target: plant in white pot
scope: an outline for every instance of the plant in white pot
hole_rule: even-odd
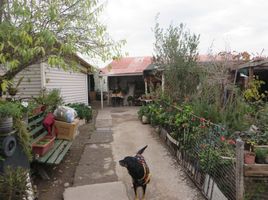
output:
[[[20,115],[20,109],[18,105],[18,104],[11,102],[4,101],[0,101],[0,134],[5,134],[11,132],[13,128],[13,118],[15,117],[19,117]]]

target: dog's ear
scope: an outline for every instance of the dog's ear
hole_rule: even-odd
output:
[[[149,146],[147,145],[141,149],[137,152],[137,154],[141,154],[145,151],[144,150]]]

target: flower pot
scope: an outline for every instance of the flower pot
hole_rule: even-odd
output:
[[[13,128],[13,118],[11,117],[3,117],[5,118],[0,118],[0,134],[3,134],[11,132]]]
[[[256,163],[263,164],[267,164],[268,162],[268,145],[258,145],[260,146],[255,146],[256,159]]]
[[[44,137],[33,144],[32,145],[32,149],[34,153],[40,156],[42,156],[46,154],[54,145],[55,137],[53,136],[46,136]]]
[[[147,116],[143,115],[142,118],[142,123],[144,124],[148,124],[149,122],[149,120]]]
[[[244,154],[244,160],[245,164],[254,164],[255,162],[255,153],[253,152],[246,151]]]

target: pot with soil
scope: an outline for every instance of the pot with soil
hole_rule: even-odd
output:
[[[257,146],[255,147],[256,159],[256,163],[263,164],[267,164],[268,162],[268,146]]]
[[[244,163],[247,164],[254,164],[255,162],[255,158],[256,156],[254,152],[246,151],[244,153]]]
[[[11,117],[4,117],[0,118],[0,134],[3,134],[11,132],[13,128],[13,118]]]
[[[3,101],[1,102],[0,103],[0,134],[3,134],[11,132],[13,128],[13,117],[19,117],[20,115],[20,110],[17,104],[15,103]]]

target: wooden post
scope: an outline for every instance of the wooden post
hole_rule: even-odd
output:
[[[244,143],[240,138],[236,140],[236,200],[243,200],[244,198]]]
[[[145,93],[147,96],[148,92],[148,88],[147,79],[146,78],[144,79],[145,85]]]
[[[254,71],[253,67],[249,67],[249,82],[251,82],[254,78]]]
[[[164,71],[162,73],[162,92],[164,93],[165,80]]]
[[[103,76],[100,76],[100,82],[101,96],[101,109],[103,109]]]
[[[107,78],[106,82],[107,80],[107,92],[108,96],[107,99],[108,97],[107,101],[107,105],[110,105],[110,99],[111,101],[110,97],[111,98],[110,94],[111,96],[110,91],[109,86],[110,88],[109,83],[109,76],[106,76]]]

